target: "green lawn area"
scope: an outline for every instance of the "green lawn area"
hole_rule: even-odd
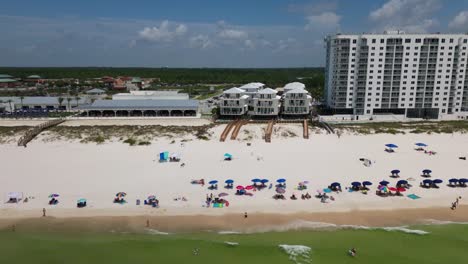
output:
[[[431,232],[426,235],[409,234],[395,231],[374,230],[300,231],[277,233],[273,232],[247,235],[220,235],[212,233],[165,235],[74,233],[0,231],[0,263],[114,263],[215,263],[219,262],[224,264],[235,263],[294,263],[285,252],[278,247],[279,244],[304,245],[312,248],[309,260],[302,258],[300,263],[392,263],[447,263],[454,264],[468,263],[468,227],[464,225],[446,225],[442,226],[427,226],[411,227]],[[358,249],[358,257],[350,258],[346,253],[351,246]],[[238,242],[239,246],[227,246],[224,241]],[[200,254],[196,256],[192,254],[193,248],[200,248]]]

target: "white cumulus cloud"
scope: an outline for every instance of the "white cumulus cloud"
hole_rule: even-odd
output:
[[[219,32],[219,37],[227,39],[245,39],[248,35],[245,31],[233,29],[224,29]]]
[[[206,49],[214,46],[214,43],[208,36],[200,34],[196,36],[190,38],[189,43],[190,41],[190,46],[195,48]]]
[[[376,30],[395,30],[395,29],[408,31],[408,33],[421,33],[429,31],[439,24],[437,20],[433,18],[434,13],[441,8],[441,0],[389,0],[377,9],[371,11],[369,15],[370,20],[377,25],[373,28]]]
[[[155,42],[169,42],[173,41],[176,37],[184,35],[188,30],[186,25],[182,24],[175,24],[171,23],[167,20],[163,20],[159,26],[150,27],[146,27],[142,30],[138,32],[139,37],[144,40]]]
[[[306,18],[308,22],[305,27],[306,30],[310,30],[317,29],[321,30],[325,29],[328,30],[332,29],[335,30],[339,28],[340,24],[341,16],[340,16],[333,12],[323,12],[323,13],[306,17]]]
[[[449,24],[449,28],[457,30],[463,30],[468,31],[468,11],[462,11],[456,15],[450,22]]]

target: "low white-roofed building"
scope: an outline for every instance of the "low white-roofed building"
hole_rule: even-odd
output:
[[[291,82],[293,83],[289,83],[284,86],[284,88],[283,92],[286,93],[289,91],[297,89],[304,89],[306,88],[304,84],[299,82]]]
[[[280,96],[277,96],[277,91],[270,88],[265,88],[255,93],[257,94],[253,97],[253,101],[251,105],[252,110],[248,112],[254,116],[276,116],[279,114],[280,106]]]
[[[131,91],[128,93],[119,93],[112,96],[113,101],[114,100],[169,100],[188,100],[190,96],[186,93],[180,93],[177,91]]]
[[[247,101],[249,99],[249,95],[245,95],[245,90],[235,87],[224,91],[221,97],[219,102],[220,114],[227,116],[240,116],[246,114],[248,110],[248,106]]]

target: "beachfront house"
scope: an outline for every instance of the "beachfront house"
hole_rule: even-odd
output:
[[[279,114],[280,104],[280,96],[277,96],[277,91],[270,88],[264,88],[255,94],[252,100],[251,108],[252,110],[248,112],[253,116],[276,116]]]
[[[244,95],[247,95],[248,97],[247,101],[248,109],[249,112],[253,111],[253,102],[254,98],[257,94],[259,90],[265,88],[265,84],[257,82],[251,82],[253,83],[248,83],[239,87],[240,89],[244,90]]]
[[[223,94],[220,99],[219,105],[220,113],[221,115],[230,116],[241,116],[247,113],[248,109],[248,102],[249,96],[245,94],[245,90],[236,87],[223,91]]]
[[[283,100],[283,104],[282,114],[285,115],[293,116],[306,115],[310,113],[311,107],[312,98],[309,94],[307,90],[305,90],[305,85],[301,83],[296,82],[287,84],[284,88]]]

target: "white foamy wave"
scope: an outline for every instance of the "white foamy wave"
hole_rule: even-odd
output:
[[[427,219],[423,220],[423,223],[427,225],[444,225],[455,224],[459,224],[463,225],[468,224],[468,222],[458,222],[450,221],[440,220],[430,219]]]
[[[155,235],[170,235],[170,233],[164,232],[159,231],[154,229],[146,229],[146,231],[148,234]]]
[[[240,244],[237,242],[225,241],[224,243],[230,246],[237,246]]]
[[[311,263],[310,255],[311,249],[310,247],[302,245],[290,245],[282,244],[278,246],[289,255],[290,260],[297,264],[307,263]]]
[[[316,222],[301,220],[296,220],[283,225],[269,225],[248,229],[246,233],[254,233],[277,232],[281,232],[294,230],[311,229],[337,228],[337,225],[329,223],[320,222]]]
[[[242,232],[234,231],[219,231],[218,234],[225,235],[238,234],[242,234]]]
[[[410,234],[424,235],[429,234],[429,232],[422,230],[413,229],[409,229],[406,227],[384,227],[380,229],[382,229],[386,231],[398,231]]]

